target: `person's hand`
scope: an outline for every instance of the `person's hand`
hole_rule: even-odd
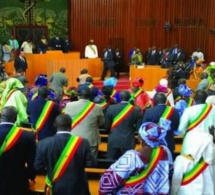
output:
[[[209,132],[212,136],[213,137],[213,141],[215,144],[215,127],[213,125],[209,127]]]

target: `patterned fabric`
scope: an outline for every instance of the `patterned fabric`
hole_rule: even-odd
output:
[[[99,194],[102,195],[107,194],[114,195],[112,194],[123,195],[140,195],[144,194],[151,195],[165,195],[169,194],[169,188],[170,190],[169,181],[169,173],[172,168],[172,162],[171,155],[168,149],[164,147],[165,151],[161,161],[160,160],[157,166],[145,181],[144,183],[139,183],[132,187],[127,187],[123,186],[126,180],[127,180],[132,176],[139,174],[143,169],[145,169],[149,161],[149,159],[144,158],[140,153],[134,150],[130,150],[125,153],[118,161],[111,165],[111,167],[105,172],[100,181],[100,185]]]
[[[156,124],[151,122],[147,122],[141,125],[141,126],[139,129],[139,134],[141,137],[146,143],[148,145],[153,148],[158,146],[161,145],[166,145],[166,143],[165,139],[167,130],[171,129],[170,128],[170,123],[172,123],[168,120],[164,119],[161,118],[160,123],[158,123],[163,125],[161,126],[160,126]]]

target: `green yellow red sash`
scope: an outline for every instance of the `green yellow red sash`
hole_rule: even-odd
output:
[[[112,130],[117,126],[131,113],[134,108],[135,110],[135,106],[132,105],[128,103],[121,111],[118,115],[117,114],[113,120],[112,127],[111,125],[111,130]]]
[[[138,97],[142,92],[142,88],[139,88],[133,95],[134,98]]]
[[[62,176],[65,172],[68,166],[75,154],[78,148],[82,141],[82,138],[75,136],[71,136],[68,141],[63,150],[53,169],[51,178],[50,179],[47,175],[46,178],[46,184],[48,187],[46,190],[46,194],[53,194],[53,183],[57,182]]]
[[[2,145],[1,144],[0,151],[0,156],[5,152],[9,150],[11,148],[12,148],[19,138],[23,132],[21,129],[15,126],[12,126],[5,138]]]
[[[9,100],[9,99],[14,92],[18,90],[14,89],[10,91],[7,96],[6,101]]]
[[[184,174],[181,184],[182,186],[185,185],[189,184],[191,182],[197,178],[208,166],[208,164],[202,159],[197,163],[196,163],[192,169],[186,173]]]
[[[118,92],[114,89],[113,89],[110,97],[113,98],[117,93]]]
[[[169,96],[171,94],[172,90],[168,88],[167,96]]]
[[[194,103],[194,99],[193,98],[189,98],[187,104],[187,108],[192,106]]]
[[[153,149],[152,154],[150,158],[150,160],[147,167],[138,175],[133,176],[129,178],[126,182],[124,186],[127,187],[131,187],[137,185],[135,184],[143,183],[152,172],[155,168],[159,162],[162,158],[164,150],[162,147],[157,147]]]
[[[181,96],[180,96],[176,97],[176,99],[174,100],[174,104],[175,103],[182,99]]]
[[[38,132],[42,129],[48,118],[53,107],[54,107],[55,103],[51,101],[46,101],[46,102],[42,110],[40,115],[37,120],[35,127],[36,131]]]
[[[102,108],[103,109],[107,108],[109,104],[108,104],[106,100],[104,100],[99,104]]]
[[[93,84],[89,84],[88,87],[90,90],[93,86]]]
[[[198,116],[192,121],[190,123],[188,127],[187,132],[191,130],[197,126],[207,117],[210,112],[212,108],[212,105],[208,104],[206,104]]]
[[[90,112],[94,107],[95,105],[95,103],[89,101],[84,107],[81,111],[81,112],[76,115],[72,121],[72,129],[76,127]]]
[[[65,106],[61,111],[62,114],[65,114]]]
[[[35,100],[38,96],[38,92],[35,92],[31,98],[31,100]]]
[[[94,45],[88,45],[91,50],[92,50],[95,55],[96,53],[96,51],[94,47],[92,46]]]
[[[174,111],[174,108],[170,107],[171,106],[166,106],[166,107],[163,113],[162,112],[161,118],[168,119],[171,117]]]

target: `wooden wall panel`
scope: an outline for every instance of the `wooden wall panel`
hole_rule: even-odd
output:
[[[103,49],[109,44],[121,45],[124,55],[124,69],[126,68],[128,60],[128,51],[135,46],[140,48],[144,53],[148,47],[155,45],[162,48],[171,47],[176,43],[185,51],[188,57],[196,48],[200,47],[206,55],[206,61],[212,61],[215,57],[215,36],[208,31],[211,29],[215,29],[215,13],[211,7],[215,7],[215,0],[159,0],[108,0],[70,0],[70,5],[71,7],[69,20],[70,22],[70,36],[74,46],[74,49],[81,52],[83,58],[84,48],[91,38],[94,39],[101,55]],[[164,29],[164,25],[167,20],[171,23],[172,28],[169,32]]]

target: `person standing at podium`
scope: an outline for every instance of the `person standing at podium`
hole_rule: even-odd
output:
[[[56,33],[55,37],[53,37],[50,41],[49,46],[50,46],[52,50],[59,50],[63,51],[64,49],[64,40],[60,37],[58,33]]]
[[[85,58],[98,58],[98,52],[97,47],[94,43],[94,40],[91,39],[89,43],[85,48]]]
[[[15,60],[14,63],[14,67],[17,73],[18,69],[22,69],[26,74],[26,71],[28,67],[27,61],[25,57],[24,58],[24,53],[25,52],[21,51],[20,50],[19,55]]]

